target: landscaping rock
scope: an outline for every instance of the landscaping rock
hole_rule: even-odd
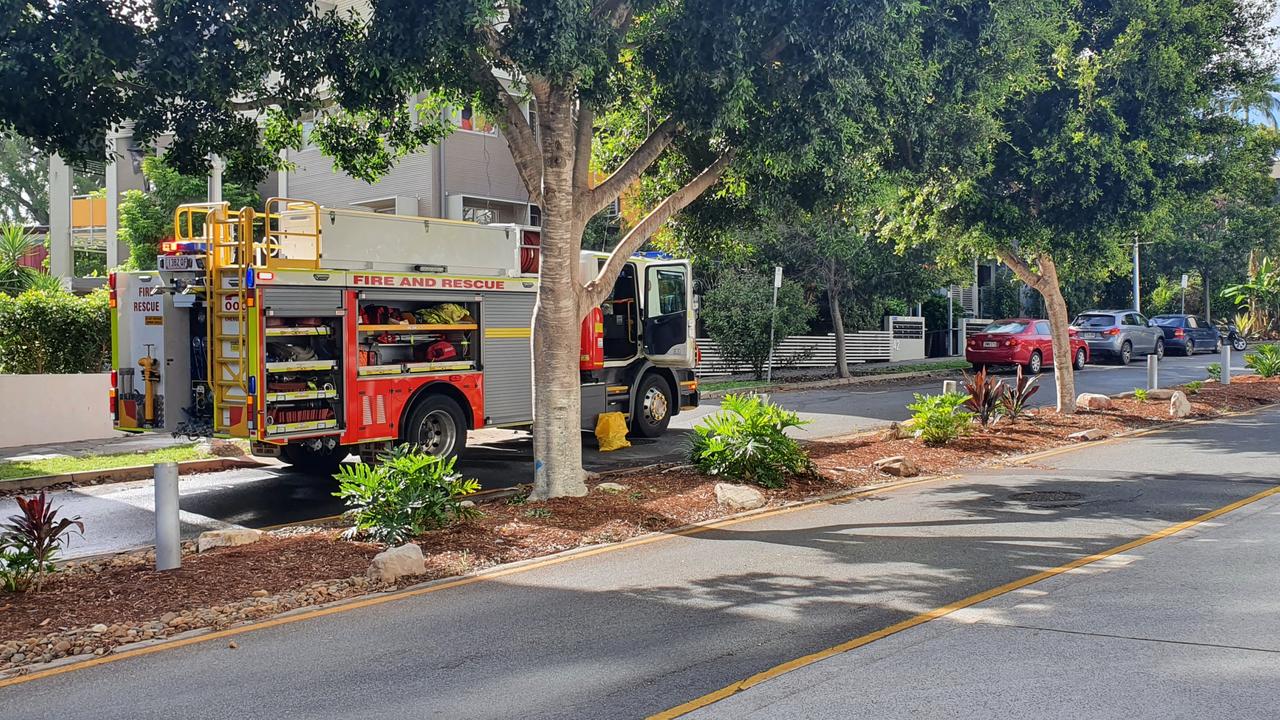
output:
[[[230,547],[250,544],[258,541],[264,535],[261,531],[247,528],[227,528],[203,532],[197,539],[197,551],[202,552],[219,547]]]
[[[724,483],[716,483],[715,488],[715,494],[718,503],[735,510],[748,510],[762,507],[765,503],[765,497],[761,491],[749,486]]]
[[[1081,441],[1094,441],[1103,439],[1107,437],[1106,433],[1100,429],[1096,428],[1090,428],[1068,435],[1068,438]]]
[[[920,474],[919,468],[904,456],[892,456],[877,460],[873,463],[873,467],[882,472],[899,477],[913,477]]]
[[[613,494],[619,493],[629,489],[629,486],[623,484],[611,482],[604,482],[596,485],[595,489],[602,492]]]
[[[1188,416],[1192,411],[1192,407],[1190,402],[1186,395],[1181,391],[1174,391],[1170,399],[1169,413],[1171,417],[1178,418],[1182,418]]]
[[[1175,392],[1181,392],[1170,389],[1158,388],[1147,391],[1147,400],[1170,400],[1173,396]]]
[[[1110,397],[1104,394],[1092,393],[1082,393],[1076,398],[1076,403],[1079,408],[1091,410],[1106,410],[1112,408],[1112,401]]]
[[[374,557],[366,573],[367,577],[373,580],[381,582],[393,582],[402,577],[424,574],[426,570],[424,556],[420,547],[412,542],[381,552]]]

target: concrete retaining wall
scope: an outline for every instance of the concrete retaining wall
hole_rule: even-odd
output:
[[[0,447],[61,443],[114,437],[120,434],[113,430],[108,404],[110,375],[101,374],[24,375],[0,375]]]

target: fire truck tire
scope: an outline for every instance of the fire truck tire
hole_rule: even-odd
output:
[[[456,401],[446,395],[431,393],[423,396],[415,404],[402,428],[402,438],[404,442],[421,446],[434,455],[446,457],[456,457],[464,450],[467,438],[467,425],[463,411]]]
[[[350,453],[349,449],[339,445],[330,450],[316,451],[299,444],[291,444],[283,448],[281,452],[281,459],[286,463],[301,471],[311,474],[330,476],[337,471],[341,463]]]
[[[648,373],[642,379],[637,389],[634,410],[630,426],[632,434],[644,437],[653,438],[661,436],[667,429],[670,422],[673,403],[673,392],[667,380],[657,373]]]

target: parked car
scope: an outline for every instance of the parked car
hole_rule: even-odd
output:
[[[1022,365],[1029,374],[1038,374],[1045,365],[1053,365],[1054,359],[1049,321],[1030,318],[1012,318],[994,321],[966,341],[965,357],[977,370],[989,365]],[[1075,331],[1071,330],[1072,365],[1078,370],[1083,368],[1088,361],[1090,353],[1087,344],[1079,338]]]
[[[1164,314],[1151,317],[1150,323],[1163,331],[1165,345],[1167,349],[1189,356],[1198,351],[1204,351],[1216,353],[1221,351],[1222,337],[1218,330],[1192,315],[1180,314]]]
[[[1093,357],[1109,357],[1122,364],[1128,364],[1135,355],[1153,354],[1162,359],[1165,349],[1164,334],[1160,328],[1152,327],[1144,316],[1134,310],[1105,310],[1083,312],[1071,324],[1087,344]]]

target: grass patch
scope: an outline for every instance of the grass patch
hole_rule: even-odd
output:
[[[752,380],[738,380],[734,381],[724,381],[700,382],[699,389],[703,391],[721,391],[745,389],[759,387],[770,386],[771,384],[764,381]]]
[[[851,372],[855,375],[871,375],[939,371],[966,369],[970,368],[970,363],[960,358],[946,361],[887,366],[881,367],[869,367],[862,365],[851,368]]]
[[[162,462],[177,462],[215,457],[199,450],[195,444],[176,446],[145,452],[59,457],[26,461],[10,461],[0,462],[0,482],[32,477],[104,470],[152,464]]]

